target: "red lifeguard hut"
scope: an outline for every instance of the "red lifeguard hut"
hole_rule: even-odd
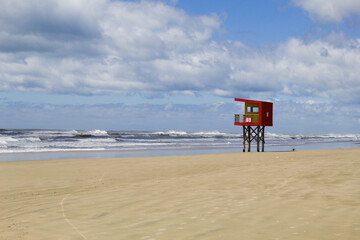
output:
[[[246,142],[248,143],[248,153],[251,149],[251,141],[256,140],[257,144],[257,151],[260,152],[260,142],[262,142],[262,152],[264,152],[265,136],[265,126],[273,126],[273,102],[267,102],[255,100],[251,100],[245,99],[235,98],[235,101],[245,102],[245,109],[244,114],[235,114],[235,118],[234,125],[243,126],[243,152],[245,152]]]

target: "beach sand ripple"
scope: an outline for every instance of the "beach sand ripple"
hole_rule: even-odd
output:
[[[359,239],[360,232],[360,149],[349,149],[345,150],[331,150],[272,153],[234,153],[186,156],[140,158],[62,160],[15,162],[0,162],[0,240],[83,239],[87,240],[104,239],[137,239],[142,240],[191,239],[317,239]]]

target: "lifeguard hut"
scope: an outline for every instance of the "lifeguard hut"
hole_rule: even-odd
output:
[[[265,126],[273,126],[273,102],[267,102],[255,100],[251,100],[245,99],[235,98],[235,101],[244,102],[245,104],[245,110],[244,114],[235,114],[235,118],[234,125],[243,126],[243,153],[245,150],[247,141],[248,147],[248,153],[251,149],[251,142],[256,139],[257,145],[257,151],[260,152],[260,141],[262,144],[262,152],[264,152],[265,136]]]

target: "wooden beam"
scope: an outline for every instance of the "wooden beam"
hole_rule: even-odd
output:
[[[246,142],[246,129],[245,128],[247,127],[243,126],[243,152],[245,152]]]

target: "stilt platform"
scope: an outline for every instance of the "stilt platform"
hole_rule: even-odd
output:
[[[243,126],[243,152],[245,152],[246,150],[246,143],[247,145],[247,150],[249,153],[251,150],[251,143],[254,139],[256,141],[257,145],[257,152],[260,152],[260,144],[262,145],[261,150],[263,152],[264,152],[265,138],[265,126]]]

